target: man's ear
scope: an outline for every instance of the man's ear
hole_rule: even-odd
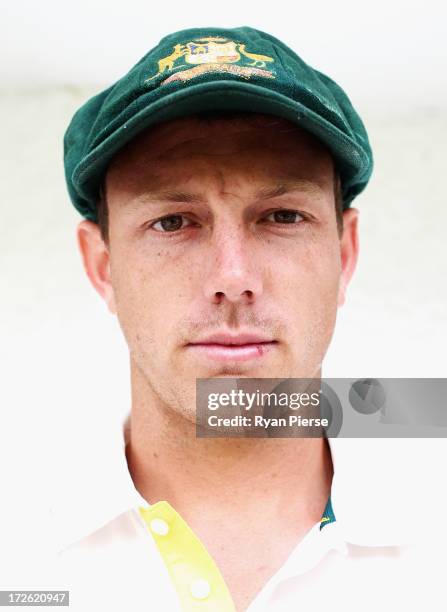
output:
[[[85,271],[90,281],[93,286],[105,301],[111,314],[116,314],[116,306],[114,293],[111,281],[109,248],[102,239],[98,224],[85,220],[80,222],[77,228],[77,240]]]
[[[341,266],[341,273],[338,297],[338,307],[342,306],[345,301],[347,288],[355,269],[358,257],[359,248],[358,231],[358,217],[359,213],[358,209],[352,208],[348,208],[343,213],[343,233],[340,242]]]

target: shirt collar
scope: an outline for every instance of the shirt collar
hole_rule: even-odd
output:
[[[128,415],[115,434],[114,447],[117,451],[105,463],[107,470],[100,483],[86,479],[80,489],[76,483],[70,482],[70,492],[52,511],[56,533],[56,547],[60,552],[71,545],[87,537],[125,512],[142,506],[147,507],[148,503],[136,489],[128,469],[125,452],[125,448],[129,438],[130,419]],[[362,512],[352,511],[352,505],[358,510],[359,504],[355,502],[356,484],[345,477],[345,466],[347,459],[356,460],[346,447],[351,440],[343,439],[328,439],[334,470],[330,499],[323,515],[329,517],[329,522],[336,522],[337,537],[346,542],[362,546],[387,546],[400,545],[406,542],[406,538],[395,522],[384,520],[382,514],[377,521],[377,499],[382,503],[386,502],[379,488],[373,486],[367,497],[360,504]]]

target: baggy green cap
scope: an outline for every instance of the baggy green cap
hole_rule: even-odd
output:
[[[87,219],[97,221],[96,210],[100,186],[112,157],[128,142],[144,129],[154,124],[189,115],[209,111],[247,111],[274,115],[287,119],[312,133],[328,147],[340,174],[344,208],[348,207],[352,201],[365,187],[371,175],[373,164],[372,152],[364,125],[345,93],[333,80],[311,67],[283,43],[269,34],[247,27],[227,29],[213,27],[185,30],[168,35],[115,84],[87,101],[74,115],[64,137],[64,167],[69,194],[76,209]]]

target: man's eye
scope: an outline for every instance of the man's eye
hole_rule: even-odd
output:
[[[151,226],[157,231],[164,232],[173,232],[179,230],[192,223],[187,219],[187,218],[179,214],[166,216],[160,219]]]
[[[295,223],[298,221],[303,220],[303,218],[298,212],[290,210],[278,210],[271,213],[265,217],[265,220],[275,222],[273,223],[290,224]]]

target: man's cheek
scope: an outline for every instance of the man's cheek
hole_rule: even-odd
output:
[[[325,270],[319,266],[311,267],[304,272],[296,276],[295,282],[290,284],[288,291],[283,292],[283,296],[286,297],[284,312],[288,313],[288,317],[291,322],[291,334],[300,336],[307,330],[315,328],[323,333],[323,329],[330,328],[334,323],[334,313],[337,309],[338,287],[338,277],[334,266],[328,261],[328,269]]]
[[[141,330],[147,329],[148,323],[153,322],[154,292],[153,287],[142,276],[134,274],[116,275],[114,279],[114,293],[118,320],[125,336],[129,344],[133,344],[138,340],[137,335],[141,337]]]

